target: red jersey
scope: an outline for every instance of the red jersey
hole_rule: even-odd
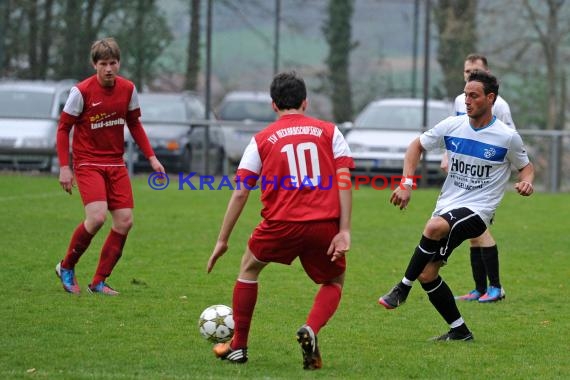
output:
[[[289,114],[283,116],[254,136],[245,151],[237,171],[236,179],[240,182],[239,186],[252,186],[256,183],[260,187],[263,206],[261,213],[262,217],[267,220],[296,222],[338,219],[340,215],[340,203],[336,171],[341,168],[355,168],[349,147],[340,131],[334,124],[299,114]]]
[[[72,147],[74,166],[87,165],[124,165],[124,128],[127,124],[135,141],[147,158],[154,154],[139,120],[141,114],[136,89],[133,83],[117,75],[114,86],[110,87],[100,86],[95,74],[73,87],[62,112],[58,129],[57,143],[58,157],[62,166],[69,164],[69,137],[70,129],[74,126]]]

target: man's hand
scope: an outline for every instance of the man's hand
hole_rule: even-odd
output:
[[[534,191],[533,186],[530,182],[524,181],[520,181],[522,182],[515,183],[514,187],[520,195],[525,196],[530,196],[533,192]]]
[[[227,242],[221,241],[217,241],[216,245],[208,261],[207,266],[207,273],[211,272],[217,260],[228,250],[228,246]]]
[[[332,256],[331,259],[333,262],[340,258],[345,256],[345,254],[349,251],[350,247],[350,239],[351,239],[349,231],[339,231],[333,238],[327,252],[327,255]]]
[[[59,182],[63,189],[65,191],[70,194],[72,194],[72,189],[75,185],[74,177],[71,168],[68,166],[62,166],[61,168],[60,166]]]
[[[412,186],[408,185],[399,185],[393,192],[390,199],[390,203],[396,206],[399,206],[400,210],[405,209],[410,201],[411,196],[411,192]]]
[[[158,172],[165,173],[165,170],[163,166],[160,162],[156,157],[157,156],[153,156],[149,158],[149,162],[154,172]]]

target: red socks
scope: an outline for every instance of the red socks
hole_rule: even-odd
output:
[[[248,338],[252,317],[257,300],[258,290],[258,282],[244,282],[237,280],[234,287],[233,298],[233,316],[235,328],[233,339],[231,343],[231,349],[247,348]]]
[[[65,257],[62,263],[62,267],[66,269],[73,269],[79,260],[81,256],[89,246],[94,235],[92,235],[85,229],[84,222],[81,222],[76,228],[73,234]]]
[[[247,347],[249,331],[258,293],[258,282],[243,282],[239,280],[235,283],[233,295],[233,315],[235,328],[231,347],[233,350]],[[314,303],[307,320],[307,325],[310,326],[316,335],[334,314],[339,306],[342,290],[340,286],[336,284],[324,284],[320,288],[315,298]]]
[[[313,332],[317,335],[319,331],[328,321],[334,314],[337,309],[340,302],[342,291],[341,287],[336,284],[323,284],[317,294],[314,301],[313,306],[308,316],[306,324],[312,328]]]
[[[102,248],[97,269],[92,281],[91,285],[95,285],[109,277],[113,269],[120,258],[121,257],[123,248],[126,241],[127,235],[123,235],[111,229],[109,234]]]

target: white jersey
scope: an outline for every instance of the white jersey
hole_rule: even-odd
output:
[[[502,198],[511,173],[511,165],[520,170],[530,163],[522,140],[517,131],[509,127],[494,116],[490,124],[484,128],[475,129],[470,126],[470,118],[466,115],[449,117],[421,135],[420,140],[422,147],[428,151],[439,148],[445,148],[449,159],[449,171],[437,201],[433,216],[437,216],[455,208],[466,207],[477,213],[488,226]]]
[[[510,108],[507,102],[499,95],[496,100],[493,106],[492,111],[495,116],[504,123],[511,128],[516,129],[515,125],[512,118]],[[465,96],[464,92],[455,98],[454,105],[454,115],[462,115],[466,114]]]

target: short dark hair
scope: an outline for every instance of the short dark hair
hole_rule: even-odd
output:
[[[304,80],[294,71],[278,73],[273,79],[270,88],[270,93],[272,100],[279,110],[299,109],[307,96],[306,86]]]
[[[480,60],[482,61],[485,68],[488,69],[488,62],[486,56],[482,55],[483,54],[471,53],[465,59],[465,61],[474,62],[478,61],[476,60]]]
[[[497,79],[494,75],[482,70],[474,70],[469,76],[467,82],[474,81],[482,82],[485,95],[487,95],[490,93],[495,93],[495,102],[499,94],[499,83]]]

